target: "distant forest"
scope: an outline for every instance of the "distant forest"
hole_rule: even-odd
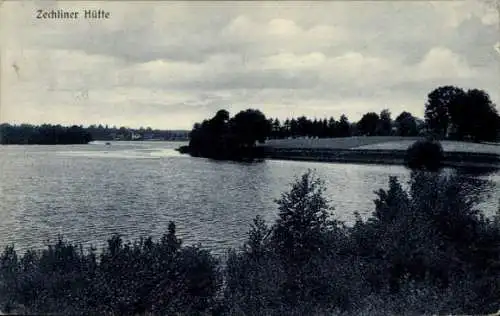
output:
[[[92,125],[88,127],[78,126],[74,125],[69,127],[58,125],[52,125],[48,124],[38,125],[22,124],[18,125],[4,124],[0,124],[0,144],[36,144],[45,145],[68,144],[86,144],[92,141],[97,140],[109,141],[114,140],[188,140],[188,131],[176,130],[171,131],[167,130],[161,130],[148,128],[132,129],[124,127],[111,127],[100,125]]]
[[[38,144],[42,145],[63,144],[86,144],[92,141],[92,135],[82,127],[77,126],[65,127],[58,125],[45,125],[37,126],[25,124],[19,125],[2,124],[0,127],[0,144]]]

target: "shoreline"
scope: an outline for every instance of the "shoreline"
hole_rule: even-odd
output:
[[[383,136],[365,137],[355,136],[357,137],[311,139],[306,138],[269,140],[264,144],[258,144],[253,150],[252,156],[262,159],[341,163],[392,165],[405,165],[407,149],[414,141],[424,139],[420,137],[405,137]],[[442,162],[443,167],[466,169],[483,169],[500,170],[500,147],[493,147],[493,145],[500,146],[500,143],[471,143],[445,140],[441,142],[444,150],[444,158]],[[188,144],[175,149],[182,154],[192,154]]]
[[[406,150],[400,150],[364,149],[343,149],[321,148],[288,148],[263,146],[265,159],[280,160],[310,161],[317,162],[347,163],[366,164],[374,164],[405,165]],[[500,169],[500,155],[485,153],[461,152],[444,152],[443,167],[459,168]]]
[[[288,148],[265,146],[257,146],[263,152],[259,152],[258,158],[262,159],[279,160],[319,162],[333,163],[364,164],[393,165],[405,165],[406,150],[366,149],[344,149],[322,148]],[[443,167],[466,169],[500,170],[500,155],[489,153],[465,152],[449,151],[444,153]],[[174,150],[182,154],[191,154],[188,146],[182,146]]]

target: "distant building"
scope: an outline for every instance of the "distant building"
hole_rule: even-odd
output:
[[[142,138],[142,135],[138,133],[136,133],[132,131],[131,134],[131,140],[137,140]]]

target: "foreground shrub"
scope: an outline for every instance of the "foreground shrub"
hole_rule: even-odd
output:
[[[309,171],[292,184],[290,191],[283,194],[277,202],[279,209],[279,217],[274,225],[267,227],[261,218],[257,217],[249,233],[249,239],[240,252],[234,251],[230,254],[226,269],[227,285],[225,299],[230,314],[257,315],[306,314],[337,311],[338,306],[347,307],[349,299],[355,299],[355,292],[350,290],[349,283],[357,285],[352,287],[358,289],[357,281],[361,278],[352,265],[352,257],[345,256],[348,243],[344,227],[338,222],[330,218],[330,214],[333,210],[323,195],[325,185]]]
[[[442,161],[444,157],[443,149],[440,143],[436,141],[426,140],[419,140],[414,143],[408,147],[406,154],[406,163],[407,167],[413,170],[419,170],[438,171],[441,167]]]
[[[470,314],[491,313],[499,309],[498,296],[500,273],[500,232],[497,220],[485,219],[475,206],[478,200],[463,187],[463,181],[455,176],[440,175],[432,172],[413,172],[406,191],[395,177],[390,178],[388,190],[376,191],[375,210],[365,222],[359,216],[354,226],[348,228],[328,219],[328,213],[332,210],[322,195],[324,185],[309,173],[300,178],[278,202],[280,212],[277,222],[269,228],[260,218],[256,218],[245,247],[238,252],[232,252],[226,268],[227,287],[225,294],[225,304],[229,315],[280,315],[284,314],[345,315],[429,314],[464,313]]]
[[[439,175],[429,172],[414,172],[410,181],[410,188],[406,193],[395,178],[391,178],[389,191],[379,190],[376,202],[376,209],[372,217],[363,223],[359,223],[353,239],[359,239],[361,234],[366,244],[358,244],[369,259],[367,265],[378,263],[378,268],[373,278],[394,294],[400,293],[409,282],[415,282],[440,291],[454,293],[446,297],[439,296],[440,301],[446,301],[444,309],[439,312],[484,313],[497,310],[495,292],[498,286],[496,285],[500,270],[492,268],[499,260],[499,247],[492,242],[492,238],[500,238],[500,234],[492,221],[484,218],[476,207],[477,199],[469,196],[463,188],[461,180],[456,176]],[[427,312],[438,312],[436,309]],[[384,280],[388,280],[388,284],[384,284]]]
[[[1,309],[7,312],[22,305],[29,313],[102,314],[128,315],[145,313],[172,314],[180,311],[190,314],[206,312],[211,308],[215,295],[220,287],[220,274],[217,260],[207,251],[193,246],[181,248],[181,242],[175,235],[175,226],[172,222],[169,226],[169,232],[160,241],[156,242],[149,238],[125,244],[119,236],[115,236],[108,241],[108,247],[103,250],[98,261],[93,249],[83,252],[82,247],[77,247],[60,239],[57,243],[40,252],[28,251],[19,261],[13,247],[7,247],[1,258],[0,289]]]

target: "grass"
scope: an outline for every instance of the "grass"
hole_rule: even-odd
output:
[[[391,150],[406,150],[411,144],[417,140],[422,139],[422,137],[379,136],[373,136],[369,137],[363,136],[353,136],[355,137],[335,138],[311,139],[289,139],[269,140],[263,145],[278,148],[319,148],[342,149]],[[478,143],[455,141],[440,141],[445,152],[464,152],[487,153],[491,153],[500,155],[500,145],[491,143]]]
[[[422,138],[419,137],[409,137],[387,136],[373,136],[369,137],[361,136],[355,136],[353,137],[325,138],[317,139],[305,139],[301,138],[291,139],[284,139],[270,140],[266,141],[265,146],[284,148],[320,148],[343,149],[350,149],[363,146],[392,142],[405,141],[414,141]]]
[[[463,152],[486,153],[491,153],[500,155],[500,146],[498,145],[477,143],[464,142],[458,141],[440,141],[441,144],[445,152]],[[357,147],[354,149],[365,149],[374,150],[378,149],[391,150],[404,150],[408,148],[414,141],[410,140],[401,140],[399,141],[394,141],[374,144]]]

